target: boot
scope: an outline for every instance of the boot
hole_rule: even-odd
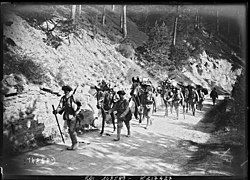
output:
[[[121,128],[117,128],[117,138],[113,140],[115,141],[119,141],[120,140]]]
[[[147,119],[147,123],[145,129],[147,129],[148,128],[150,119],[148,117]]]
[[[130,127],[127,127],[127,132],[128,130],[127,137],[130,137],[131,133],[130,132]]]
[[[77,141],[77,133],[76,132],[72,133],[73,132],[69,133],[70,135],[71,140],[72,142],[72,146],[66,149],[69,150],[76,150],[78,148],[79,144]]]
[[[72,146],[67,148],[67,150],[74,150],[78,149],[79,145],[78,141],[77,143],[73,144],[72,145]]]

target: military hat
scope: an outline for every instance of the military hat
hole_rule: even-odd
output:
[[[173,88],[180,90],[180,87],[178,85]]]
[[[119,95],[125,95],[126,94],[124,90],[120,90],[116,93]]]
[[[73,90],[70,86],[66,85],[68,86],[63,86],[62,89],[64,91],[72,91]]]
[[[195,87],[194,83],[191,83],[190,86],[191,88],[195,88]]]

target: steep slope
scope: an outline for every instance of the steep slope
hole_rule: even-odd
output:
[[[5,145],[10,145],[15,146],[7,150],[24,151],[31,147],[36,146],[37,139],[42,137],[55,138],[59,135],[58,128],[52,110],[52,105],[58,106],[61,92],[61,86],[66,84],[70,85],[74,88],[80,84],[76,94],[82,98],[83,104],[89,100],[88,87],[103,79],[108,80],[127,91],[129,90],[131,82],[132,76],[149,76],[147,72],[137,65],[130,59],[123,57],[116,49],[120,45],[110,41],[108,37],[98,34],[94,39],[92,34],[91,24],[83,26],[76,31],[69,33],[67,38],[62,36],[62,31],[56,29],[51,33],[45,30],[54,26],[51,21],[42,19],[51,14],[51,9],[46,6],[33,6],[25,7],[21,6],[5,10],[3,19],[4,51],[4,78],[1,89],[4,108],[4,137]],[[64,22],[65,18],[59,12],[52,10],[56,15],[52,17],[52,21],[56,22]],[[64,7],[58,8],[63,14],[69,12],[70,8]],[[64,122],[59,115],[59,121],[62,127]],[[60,27],[66,28],[68,24],[64,24]],[[84,15],[83,22],[87,23]],[[92,100],[94,106],[96,105],[94,100]],[[42,20],[45,22],[39,23]]]

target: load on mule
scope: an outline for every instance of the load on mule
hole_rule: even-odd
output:
[[[114,90],[108,87],[108,86],[104,80],[103,80],[99,86],[100,87],[95,86],[96,91],[97,91],[96,95],[97,103],[97,108],[101,110],[102,118],[102,128],[100,134],[102,136],[104,132],[105,123],[107,120],[109,114],[110,114],[113,126],[113,129],[114,133],[116,129],[115,122],[115,117],[113,112],[109,113],[109,110],[113,107],[115,99],[115,94],[116,94]]]
[[[132,78],[132,85],[130,94],[132,99],[134,102],[135,107],[134,112],[134,116],[138,121],[139,119],[139,123],[141,123],[142,119],[142,114],[141,99],[141,95],[142,91],[141,87],[141,83],[139,79],[139,77],[137,77],[137,79]]]

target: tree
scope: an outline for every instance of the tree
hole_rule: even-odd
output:
[[[106,6],[104,4],[103,9],[102,22],[103,27],[105,25],[106,11]]]
[[[123,31],[123,19],[124,21],[123,16],[123,11],[121,7],[120,20],[120,27]]]
[[[123,38],[126,38],[127,36],[127,26],[126,13],[126,5],[123,5]]]
[[[148,60],[153,61],[159,63],[162,67],[167,65],[171,65],[172,64],[169,60],[169,58],[170,50],[169,50],[171,43],[171,37],[168,29],[164,22],[163,22],[161,26],[159,26],[157,20],[155,23],[155,26],[150,30],[148,43],[147,43],[146,47],[147,51],[146,55],[148,58]]]
[[[178,23],[179,9],[179,5],[177,5],[176,14],[175,18],[174,27],[173,40],[172,45],[175,46],[176,42],[177,29]]]
[[[79,13],[78,11],[79,14],[79,18],[81,15],[81,5],[79,5]]]
[[[216,33],[219,34],[219,22],[220,24],[219,19],[219,10],[217,6],[216,11]]]
[[[75,17],[76,19],[76,5],[72,5],[71,14],[71,19],[73,20],[73,24],[75,24],[75,19],[76,21]]]

